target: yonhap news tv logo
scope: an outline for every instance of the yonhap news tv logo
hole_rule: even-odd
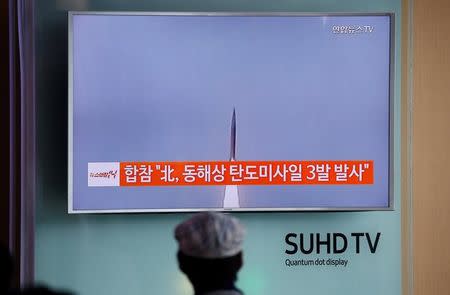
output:
[[[98,187],[113,186],[120,186],[120,178],[119,174],[120,168],[120,162],[94,162],[92,163],[88,163],[88,185],[93,187],[98,186]]]

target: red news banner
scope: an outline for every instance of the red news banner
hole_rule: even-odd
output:
[[[374,183],[374,169],[372,159],[362,161],[221,161],[199,162],[120,162],[120,186],[175,186],[208,185],[369,185]]]

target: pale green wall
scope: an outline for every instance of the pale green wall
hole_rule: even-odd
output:
[[[395,0],[327,0],[280,0],[276,1],[262,0],[211,0],[95,0],[41,0],[36,2],[37,30],[37,98],[38,120],[38,190],[36,232],[36,279],[52,286],[71,289],[82,295],[147,294],[191,294],[191,289],[186,279],[178,271],[175,258],[176,246],[172,234],[175,224],[188,215],[178,214],[67,215],[67,183],[66,178],[67,160],[67,10],[198,11],[285,11],[308,12],[396,12],[395,115],[395,212],[331,213],[272,213],[236,214],[247,227],[248,234],[245,246],[245,265],[239,277],[239,284],[249,295],[280,294],[366,294],[401,295],[400,198],[400,29],[401,0]],[[377,254],[368,254],[366,246],[361,254],[346,254],[340,258],[351,259],[348,268],[288,268],[283,264],[286,259],[284,237],[287,232],[372,232],[383,232]]]

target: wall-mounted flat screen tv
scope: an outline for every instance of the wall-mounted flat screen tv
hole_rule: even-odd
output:
[[[393,76],[393,14],[209,13],[69,12],[69,87],[68,208],[70,213],[127,212],[169,212],[215,210],[230,211],[373,210],[392,210],[392,130]]]

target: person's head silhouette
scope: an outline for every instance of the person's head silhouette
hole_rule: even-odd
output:
[[[6,292],[10,289],[13,272],[13,261],[9,251],[8,248],[0,244],[0,294],[6,294]]]
[[[37,285],[39,286],[34,286],[28,287],[20,291],[21,292],[16,294],[18,295],[73,295],[72,293],[64,291],[54,290],[51,289],[45,286],[41,286]]]
[[[237,273],[242,266],[243,262],[242,257],[242,247],[244,235],[244,230],[242,226],[236,218],[220,213],[206,212],[194,215],[193,217],[178,225],[175,230],[175,237],[179,244],[178,259],[180,269],[187,275],[193,286],[196,295],[205,294],[242,294],[235,286],[235,282],[237,279]]]

